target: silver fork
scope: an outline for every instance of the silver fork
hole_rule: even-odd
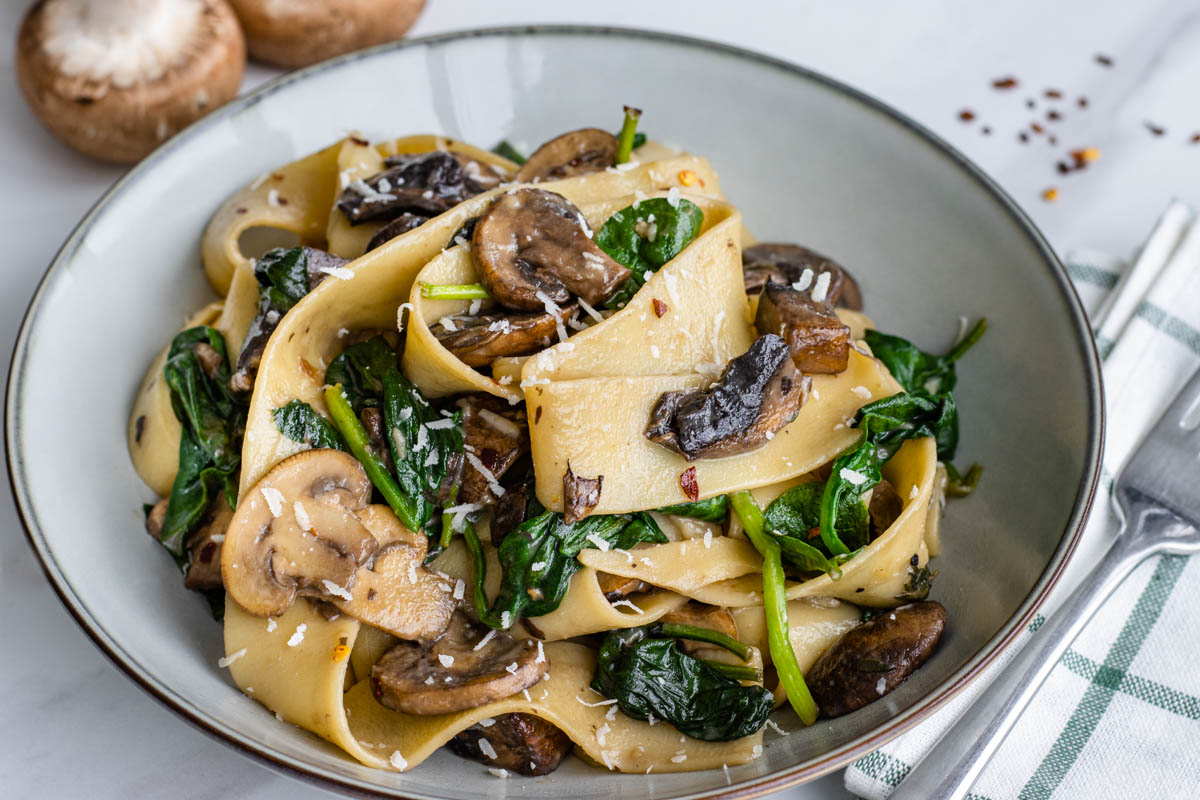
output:
[[[890,800],[958,800],[966,794],[1061,656],[1106,598],[1145,558],[1162,553],[1189,554],[1200,550],[1200,378],[1197,370],[1135,452],[1115,482],[1114,499],[1123,525],[1109,551],[1033,638],[892,794]]]

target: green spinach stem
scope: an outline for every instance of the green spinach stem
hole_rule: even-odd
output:
[[[701,627],[677,623],[662,623],[657,626],[657,633],[665,637],[674,638],[679,638],[708,643],[719,646],[735,654],[744,661],[748,660],[750,653],[750,647],[742,642],[721,632]]]
[[[753,667],[730,664],[711,660],[702,660],[702,662],[711,669],[724,676],[735,680],[748,681],[759,681],[763,678],[761,672]]]
[[[617,164],[625,163],[630,160],[635,136],[639,119],[642,111],[625,105],[623,125],[618,135],[618,147],[615,160]]]
[[[490,299],[490,295],[482,284],[433,284],[421,283],[421,297],[428,299],[459,300]]]
[[[370,450],[368,437],[365,429],[355,414],[344,392],[342,384],[325,387],[325,401],[333,421],[346,443],[350,451],[362,464],[369,478],[404,525],[415,532],[421,530],[414,502],[404,494],[387,469],[383,461]]]
[[[960,358],[977,343],[987,330],[987,322],[986,318],[981,318],[967,335],[956,345],[951,350],[945,357],[949,362],[955,362]]]
[[[818,709],[806,684],[790,642],[787,609],[785,578],[779,545],[764,530],[764,520],[762,511],[748,490],[730,494],[731,503],[743,526],[749,539],[763,557],[763,590],[769,650],[780,681],[786,691],[790,703],[803,723],[810,726],[817,720]]]
[[[486,577],[486,562],[480,541],[472,523],[468,520],[463,532],[464,541],[472,560],[473,568],[472,585],[473,601],[479,618],[491,627],[498,627],[491,623],[490,605],[484,589]]]

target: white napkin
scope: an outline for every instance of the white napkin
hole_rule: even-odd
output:
[[[967,796],[973,800],[1121,797],[1125,800],[1200,797],[1200,673],[1196,631],[1200,613],[1200,561],[1168,555],[1144,563],[1106,604],[1069,649]],[[1069,570],[1041,612],[1052,613],[1116,535],[1118,526],[1111,501],[1112,484],[1129,455],[1200,363],[1200,222],[1189,207],[1173,201],[1131,266],[1098,253],[1069,253],[1066,267],[1091,319],[1102,358],[1107,412],[1107,437],[1099,495]],[[850,765],[845,774],[846,789],[869,800],[885,799],[989,683],[996,672],[1035,631],[1043,619],[1040,615],[1000,661],[958,697],[913,730]]]

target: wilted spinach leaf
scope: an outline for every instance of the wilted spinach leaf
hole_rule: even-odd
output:
[[[751,734],[763,728],[774,705],[773,695],[760,685],[745,686],[679,649],[674,638],[655,638],[652,626],[610,631],[605,637],[598,652],[596,672],[590,687],[604,696],[613,699],[624,714],[640,720],[651,717],[668,722],[685,735],[705,741],[731,741]]]
[[[524,164],[527,159],[511,143],[506,140],[502,140],[492,148],[491,152],[518,164]]]
[[[581,567],[576,557],[582,550],[592,548],[629,549],[639,542],[666,543],[668,539],[649,515],[642,511],[631,514],[591,516],[568,526],[560,513],[544,512],[527,520],[506,535],[497,551],[502,574],[500,589],[495,600],[488,608],[482,594],[485,567],[478,539],[466,538],[476,564],[474,574],[477,611],[481,620],[493,628],[508,628],[521,617],[541,616],[558,608],[566,594],[570,580]]]
[[[625,284],[603,304],[607,308],[614,309],[623,307],[646,281],[647,273],[652,273],[683,250],[699,234],[703,221],[703,212],[697,205],[681,198],[674,207],[666,198],[650,198],[620,210],[612,215],[595,235],[595,243],[617,261],[631,270],[632,274]]]
[[[726,495],[719,495],[706,500],[689,503],[682,503],[656,509],[660,513],[670,515],[687,517],[712,522],[723,522],[728,516],[728,501]]]
[[[352,345],[330,363],[325,378],[326,385],[341,384],[345,395],[356,415],[368,406],[382,410],[396,480],[402,492],[415,502],[414,518],[422,528],[433,515],[437,492],[447,473],[452,457],[463,450],[461,412],[457,411],[449,416],[443,415],[424,398],[414,384],[402,374],[397,364],[396,354],[381,335],[367,341]]]
[[[169,389],[173,411],[182,424],[178,471],[172,487],[160,539],[163,545],[179,559],[183,558],[186,538],[199,521],[209,503],[209,491],[222,489],[231,508],[236,505],[241,443],[248,408],[229,389],[230,365],[223,336],[214,327],[198,326],[179,333],[171,342],[164,368],[164,376]],[[202,351],[210,363],[211,378],[197,349]]]
[[[273,411],[273,418],[277,428],[287,438],[315,449],[322,448],[346,450],[345,443],[333,424],[313,409],[311,405],[300,400],[292,400],[288,404]]]
[[[825,489],[825,482],[813,481],[790,488],[769,505],[764,513],[766,529],[778,540],[784,559],[803,571],[815,571],[839,574],[839,567],[869,541],[869,520],[866,504],[856,495],[843,496],[835,522],[835,532],[851,552],[841,555],[832,555],[819,536],[821,502]]]

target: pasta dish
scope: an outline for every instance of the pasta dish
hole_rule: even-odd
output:
[[[200,250],[208,280],[221,299],[197,310],[149,368],[129,420],[133,466],[161,500],[147,509],[147,528],[211,605],[224,631],[224,667],[241,690],[279,718],[331,741],[365,766],[411,770],[444,745],[499,776],[548,774],[571,752],[600,769],[637,773],[701,770],[746,763],[762,754],[765,728],[802,735],[819,720],[851,713],[893,690],[932,654],[946,623],[946,608],[929,599],[944,498],[969,493],[981,470],[956,471],[955,363],[985,331],[980,320],[943,356],[874,328],[856,278],[835,260],[797,244],[756,242],[707,159],[648,140],[637,130],[641,111],[628,108],[619,134],[589,127],[556,136],[524,158],[505,142],[490,151],[432,134],[372,143],[354,135],[253,180],[215,212]]]

